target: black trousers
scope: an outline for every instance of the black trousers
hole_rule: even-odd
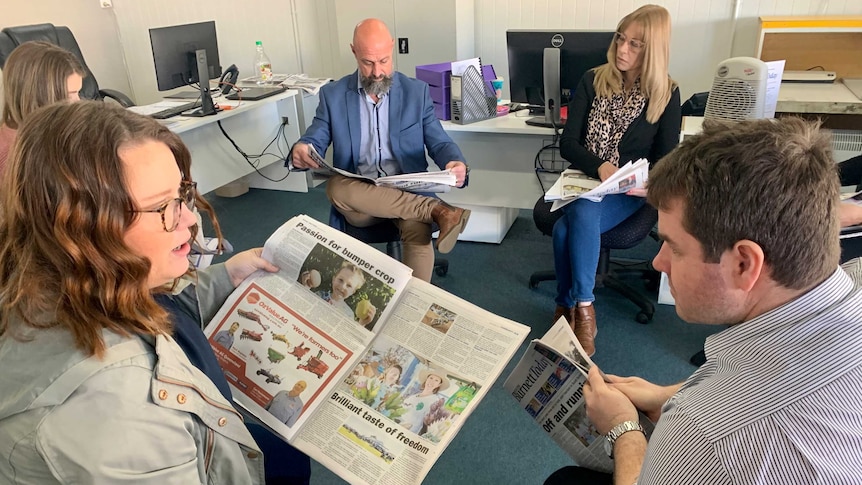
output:
[[[558,469],[545,480],[544,485],[613,485],[613,477],[612,475],[576,466],[569,466]]]

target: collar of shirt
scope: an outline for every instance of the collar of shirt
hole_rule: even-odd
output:
[[[833,305],[842,302],[855,287],[853,280],[840,266],[830,277],[804,294],[776,308],[747,321],[733,326],[719,333],[707,337],[704,348],[707,357],[723,353],[728,349],[757,337],[774,331],[779,328],[811,319],[813,315],[823,312]]]

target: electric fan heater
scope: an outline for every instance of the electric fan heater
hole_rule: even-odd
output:
[[[721,62],[717,66],[712,87],[708,97],[704,115],[704,119],[714,119],[736,121],[751,119],[764,118],[764,112],[768,74],[767,65],[759,59],[748,57],[734,57]]]

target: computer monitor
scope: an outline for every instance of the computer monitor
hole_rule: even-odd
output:
[[[614,31],[547,30],[507,30],[507,45],[509,72],[510,97],[513,102],[524,103],[537,107],[545,107],[544,120],[529,120],[529,124],[539,124],[545,126],[560,125],[560,107],[568,102],[583,75],[590,69],[607,62],[607,52],[613,40]]]
[[[149,29],[158,89],[163,91],[198,83],[200,88],[201,109],[185,115],[204,116],[216,113],[209,89],[209,79],[218,79],[221,75],[221,71],[215,25],[214,21]]]

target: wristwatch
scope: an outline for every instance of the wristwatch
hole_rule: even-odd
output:
[[[642,433],[646,436],[646,433],[638,421],[625,421],[618,424],[611,429],[606,436],[605,450],[609,457],[613,458],[614,445],[616,440],[625,433],[632,431],[638,431]]]

